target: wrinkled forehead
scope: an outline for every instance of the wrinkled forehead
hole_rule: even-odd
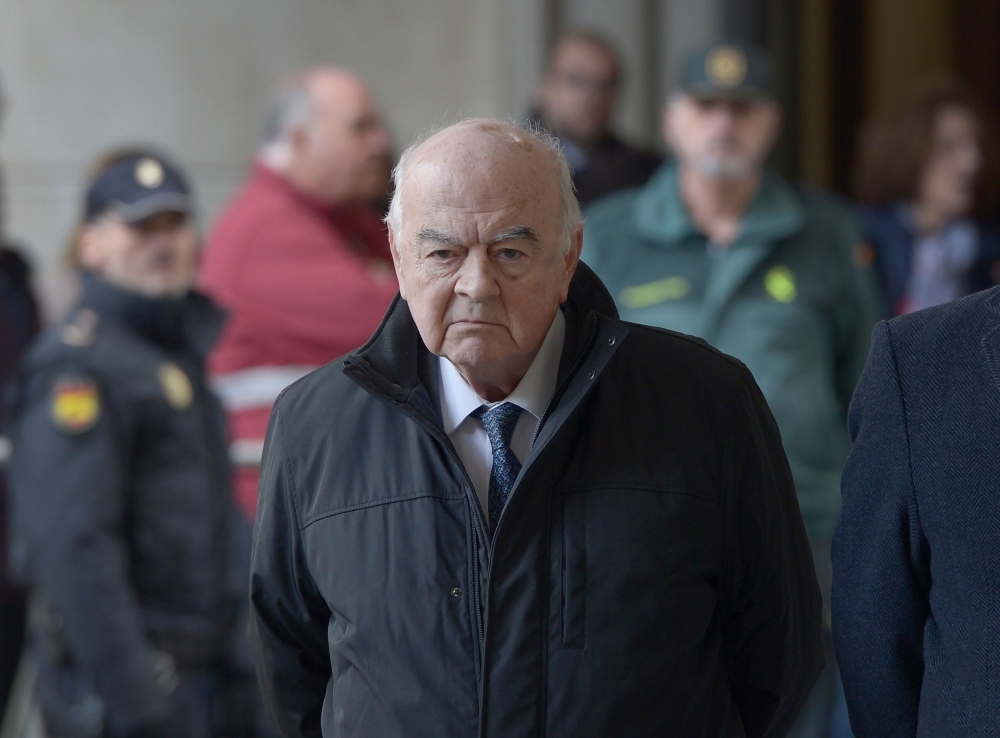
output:
[[[479,213],[505,212],[541,222],[551,217],[558,219],[561,205],[557,172],[552,155],[539,144],[526,138],[473,130],[460,130],[448,135],[436,135],[412,152],[402,187],[404,229],[409,215],[420,217],[429,210],[443,209],[472,216]]]

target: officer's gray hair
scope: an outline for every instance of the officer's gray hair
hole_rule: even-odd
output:
[[[464,122],[486,132],[501,135],[518,144],[528,143],[544,153],[557,177],[561,199],[561,222],[560,247],[564,255],[569,253],[574,235],[582,224],[581,210],[572,179],[572,172],[559,140],[535,124],[523,124],[510,120],[479,119]],[[425,133],[404,150],[393,169],[392,175],[394,191],[385,220],[386,225],[398,237],[402,232],[403,214],[402,189],[407,176],[408,164],[412,154],[420,145],[449,126],[441,126]]]

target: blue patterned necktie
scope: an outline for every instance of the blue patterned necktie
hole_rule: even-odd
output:
[[[482,421],[491,445],[493,457],[493,463],[489,481],[488,505],[490,532],[494,531],[502,510],[521,468],[521,464],[510,447],[512,436],[522,409],[513,403],[506,402],[488,409],[484,405],[472,413]]]

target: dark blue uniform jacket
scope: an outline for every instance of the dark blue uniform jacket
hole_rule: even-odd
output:
[[[913,249],[915,235],[912,229],[900,219],[897,205],[878,208],[863,208],[859,211],[865,234],[873,250],[874,266],[881,290],[884,317],[889,318],[897,313],[896,309],[905,292],[912,271]],[[996,283],[990,271],[1000,257],[1000,234],[989,228],[980,228],[977,257],[964,279],[964,293],[968,294],[988,288]]]
[[[9,398],[9,420],[14,449],[9,476],[13,507],[12,562],[53,613],[49,621],[68,654],[68,667],[90,685],[106,706],[106,723],[114,735],[165,719],[171,710],[160,655],[170,653],[179,668],[202,668],[219,660],[236,605],[226,561],[231,507],[224,410],[206,386],[201,364],[221,325],[222,314],[206,299],[193,294],[178,300],[149,300],[87,277],[82,304],[64,323],[45,332],[30,350]]]

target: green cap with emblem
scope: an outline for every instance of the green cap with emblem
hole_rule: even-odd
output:
[[[743,41],[721,41],[695,51],[688,56],[684,65],[680,88],[687,93],[701,97],[721,97],[745,100],[773,100],[773,93],[770,87],[770,67],[767,51],[757,46]]]

